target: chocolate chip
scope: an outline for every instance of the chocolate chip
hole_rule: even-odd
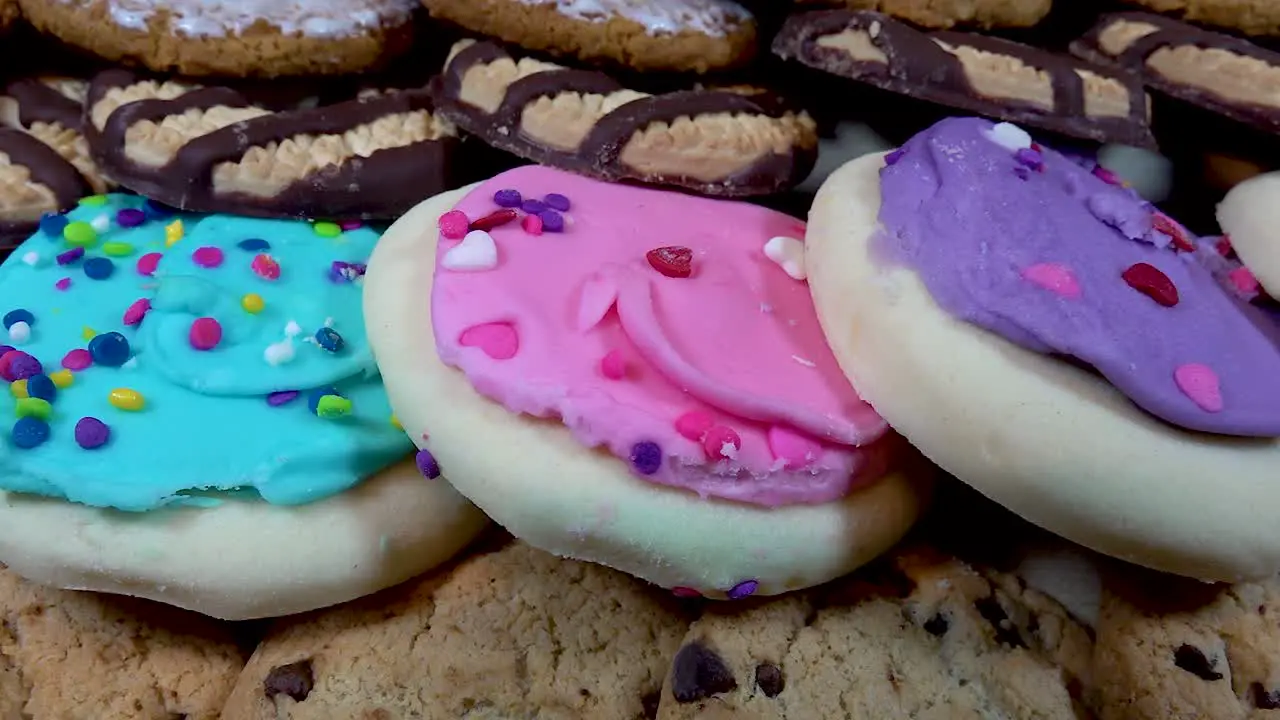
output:
[[[1269,690],[1260,683],[1255,682],[1251,684],[1250,689],[1254,706],[1259,709],[1270,710],[1280,709],[1280,690]]]
[[[785,679],[780,668],[772,663],[762,663],[756,667],[755,674],[756,685],[765,696],[772,698],[777,696],[785,689]]]
[[[1183,644],[1174,651],[1174,661],[1176,666],[1206,681],[1215,681],[1223,679],[1224,675],[1214,668],[1215,663],[1205,655],[1203,651],[1189,644]]]
[[[641,699],[642,712],[644,720],[656,720],[661,700],[661,691],[659,690],[645,695]]]
[[[710,649],[698,643],[692,643],[682,647],[674,658],[672,674],[672,694],[678,703],[691,703],[714,695],[731,691],[738,686],[731,671],[720,657]]]
[[[995,632],[997,642],[1015,648],[1023,648],[1027,647],[1018,630],[994,595],[976,600],[974,606],[981,616],[991,624]]]
[[[940,613],[934,615],[924,623],[923,628],[932,635],[940,637],[946,633],[949,629],[949,620]]]
[[[275,667],[271,670],[264,681],[264,692],[268,699],[283,694],[299,702],[306,700],[314,686],[314,679],[312,666],[310,660],[304,660],[289,664]]]

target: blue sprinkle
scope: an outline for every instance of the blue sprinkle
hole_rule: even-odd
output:
[[[759,584],[757,580],[751,579],[739,583],[732,588],[727,593],[727,597],[731,600],[738,600],[743,599],[752,595],[758,590]]]
[[[29,326],[34,324],[35,320],[34,315],[29,311],[23,308],[19,308],[6,313],[3,317],[2,323],[5,329],[9,329],[15,324],[19,322],[25,322]]]
[[[62,232],[69,223],[69,221],[64,215],[53,213],[47,213],[41,216],[39,223],[39,227],[41,231],[53,239],[58,240],[62,240]]]
[[[513,208],[520,207],[522,203],[522,197],[519,191],[512,189],[503,189],[496,192],[493,197],[494,202],[501,207],[508,208]]]
[[[109,332],[95,337],[88,343],[88,349],[95,363],[107,367],[119,367],[129,360],[131,354],[131,350],[128,340],[121,334],[117,332]]]
[[[315,333],[315,340],[322,348],[330,352],[336,353],[342,351],[345,346],[345,341],[339,333],[331,328],[327,327],[322,327]]]
[[[95,280],[105,280],[111,277],[115,269],[115,265],[110,259],[103,257],[94,257],[85,261],[83,265],[83,270],[86,276]]]
[[[46,374],[37,374],[27,378],[27,393],[29,397],[41,399],[51,403],[56,399],[57,393],[57,388],[53,381]]]
[[[299,395],[298,391],[287,390],[289,391],[278,391],[270,393],[267,397],[267,404],[273,407],[278,407],[286,404],[296,399]]]
[[[236,245],[241,249],[247,252],[260,252],[271,249],[270,243],[263,239],[259,238],[250,238],[241,241]]]
[[[538,200],[530,198],[523,201],[521,205],[521,209],[528,214],[538,214],[546,210],[547,206],[542,202]]]
[[[167,206],[150,199],[147,199],[144,204],[143,209],[148,216],[153,219],[159,219],[166,218],[172,215],[176,212],[173,208]]]
[[[650,441],[642,441],[633,445],[630,458],[632,464],[636,471],[643,475],[652,475],[660,469],[663,459],[662,450],[658,444]]]
[[[545,209],[537,214],[540,219],[541,219],[544,231],[549,232],[562,232],[564,228],[564,220],[562,215],[556,211],[551,209]]]
[[[438,463],[432,454],[427,449],[422,449],[417,452],[415,459],[417,467],[422,475],[428,479],[435,479],[439,477],[441,473]]]
[[[11,432],[11,438],[14,445],[22,449],[32,449],[42,444],[48,440],[50,433],[50,427],[45,421],[30,416],[19,419],[14,425]]]
[[[85,255],[85,249],[82,247],[75,247],[57,255],[56,260],[59,265],[67,265],[72,263],[81,258]]]
[[[326,387],[311,391],[308,396],[308,408],[313,415],[317,413],[320,400],[326,396],[332,395],[342,397],[341,393],[336,388],[330,387]]]
[[[571,206],[570,200],[564,195],[556,193],[550,193],[543,198],[543,202],[550,208],[560,212],[567,212]]]

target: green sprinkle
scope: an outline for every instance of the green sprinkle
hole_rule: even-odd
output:
[[[86,247],[96,242],[98,235],[96,231],[89,223],[82,221],[75,221],[68,224],[63,231],[63,237],[70,245],[81,247]]]
[[[27,398],[17,399],[15,406],[17,418],[32,417],[42,420],[46,420],[52,415],[52,407],[48,401],[38,398]]]
[[[350,399],[336,395],[326,395],[317,400],[316,413],[317,416],[325,419],[333,419],[342,417],[351,413],[352,409],[352,403]]]
[[[91,207],[97,207],[106,205],[108,201],[107,195],[92,195],[81,199],[78,203],[82,206]]]
[[[104,243],[101,249],[104,254],[111,257],[125,257],[131,255],[135,252],[135,247],[129,243],[117,241],[113,241]]]
[[[336,223],[325,221],[314,223],[313,229],[316,234],[322,237],[331,238],[338,237],[342,232],[341,227]]]

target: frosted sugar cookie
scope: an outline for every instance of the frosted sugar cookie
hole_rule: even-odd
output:
[[[884,551],[910,527],[921,508],[923,482],[906,472],[913,457],[844,379],[822,338],[804,280],[801,221],[755,206],[606,183],[539,166],[527,166],[425,202],[394,224],[374,251],[365,285],[366,323],[395,410],[413,440],[430,453],[456,487],[520,539],[558,555],[603,563],[680,593],[721,599],[776,594],[840,576]]]
[[[806,259],[819,317],[841,365],[867,399],[893,426],[940,466],[1031,521],[1099,551],[1154,568],[1209,580],[1259,579],[1280,570],[1280,531],[1270,519],[1280,505],[1280,491],[1272,481],[1280,464],[1280,349],[1275,317],[1255,304],[1258,294],[1221,238],[1197,238],[1101,170],[1086,167],[1037,144],[1018,127],[972,118],[940,122],[893,153],[854,161],[833,175],[820,192],[810,218]]]
[[[1280,295],[1280,231],[1277,223],[1280,219],[1280,173],[1273,172],[1256,176],[1234,187],[1218,206],[1217,216],[1223,231],[1228,234],[1232,246],[1250,272],[1256,276],[1254,287],[1259,283],[1273,296]],[[1251,281],[1245,276],[1242,280],[1247,286]]]
[[[110,61],[142,66],[157,71],[199,76],[263,77],[350,73],[371,70],[409,47],[412,37],[413,0],[228,0],[212,3],[196,0],[17,0],[26,19],[39,30]]]
[[[393,418],[365,338],[360,299],[362,269],[379,234],[370,228],[216,215],[181,215],[132,195],[85,197],[71,213],[42,217],[39,230],[1,266],[0,409],[0,563],[41,584],[142,596],[229,619],[292,613],[347,600],[406,579],[451,556],[484,525],[483,517],[427,467],[421,469],[411,460],[412,447]]]

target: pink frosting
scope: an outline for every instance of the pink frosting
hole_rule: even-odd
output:
[[[563,231],[529,235],[522,218],[488,230],[498,253],[459,252],[446,264],[443,257],[462,242],[441,237],[432,301],[432,318],[440,359],[462,371],[477,391],[517,413],[560,420],[584,446],[603,448],[630,463],[637,477],[699,494],[767,506],[829,502],[884,474],[891,444],[886,424],[852,389],[824,341],[806,284],[791,277],[762,251],[772,237],[803,238],[802,222],[757,206],[599,182],[547,168],[528,166],[499,175],[470,193],[455,207],[473,221],[495,212],[498,190],[516,190],[528,202],[554,193],[570,200]],[[646,260],[648,251],[672,245],[693,250],[692,275],[669,278]],[[475,248],[488,248],[484,238],[470,239]]]

